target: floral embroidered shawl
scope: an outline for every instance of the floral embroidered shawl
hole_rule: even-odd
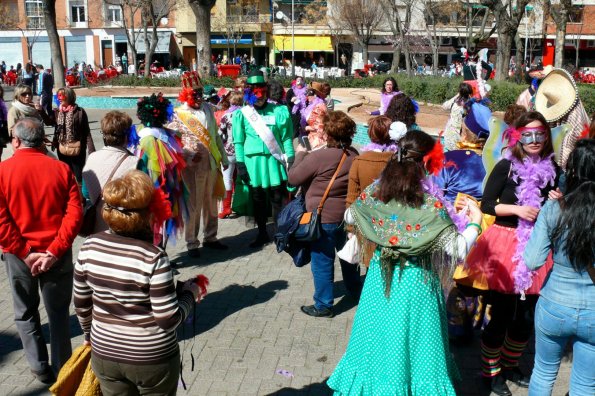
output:
[[[379,184],[375,182],[364,190],[356,201],[350,208],[355,221],[355,230],[362,247],[363,260],[369,255],[373,254],[375,249],[379,249],[381,266],[385,275],[387,294],[389,293],[393,270],[398,264],[402,269],[408,262],[435,272],[443,282],[448,280],[458,260],[455,253],[444,251],[449,242],[454,249],[456,245],[456,239],[459,235],[453,222],[449,216],[445,205],[436,197],[430,194],[424,194],[424,202],[421,207],[416,208],[399,203],[393,200],[386,204],[376,198]]]

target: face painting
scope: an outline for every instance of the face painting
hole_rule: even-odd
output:
[[[66,97],[63,91],[59,91],[61,92],[58,92],[57,96],[58,100],[60,103],[64,103],[66,98]]]
[[[525,145],[535,143],[542,143],[546,141],[546,133],[545,129],[541,128],[523,128],[521,131],[521,136],[519,140],[521,144]]]
[[[265,86],[254,86],[252,90],[257,99],[261,99],[264,98],[267,94],[267,87]]]

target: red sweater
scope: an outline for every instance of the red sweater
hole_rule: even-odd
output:
[[[30,251],[39,252],[48,251],[59,259],[70,249],[82,223],[82,209],[80,192],[73,174],[67,164],[51,158],[36,149],[17,149],[13,157],[0,163],[0,245],[3,251],[24,258]]]

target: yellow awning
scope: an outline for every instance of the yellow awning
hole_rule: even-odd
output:
[[[295,35],[295,51],[317,51],[334,52],[330,36],[301,36]],[[279,52],[285,51],[286,52],[292,50],[292,35],[276,35],[274,39],[275,50]]]

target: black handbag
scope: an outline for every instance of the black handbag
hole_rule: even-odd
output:
[[[97,212],[98,205],[101,200],[102,196],[102,192],[101,192],[94,203],[89,200],[86,201],[83,210],[83,218],[81,227],[78,235],[82,237],[87,237],[92,234],[95,228]],[[129,155],[125,154],[118,162],[111,172],[105,184],[107,185],[111,180],[117,170]]]
[[[294,234],[295,241],[306,242],[311,242],[320,238],[322,226],[321,225],[321,214],[323,206],[327,198],[331,188],[347,156],[346,152],[343,152],[341,159],[333,176],[329,183],[317,208],[315,212],[304,212],[301,217],[298,227]]]

